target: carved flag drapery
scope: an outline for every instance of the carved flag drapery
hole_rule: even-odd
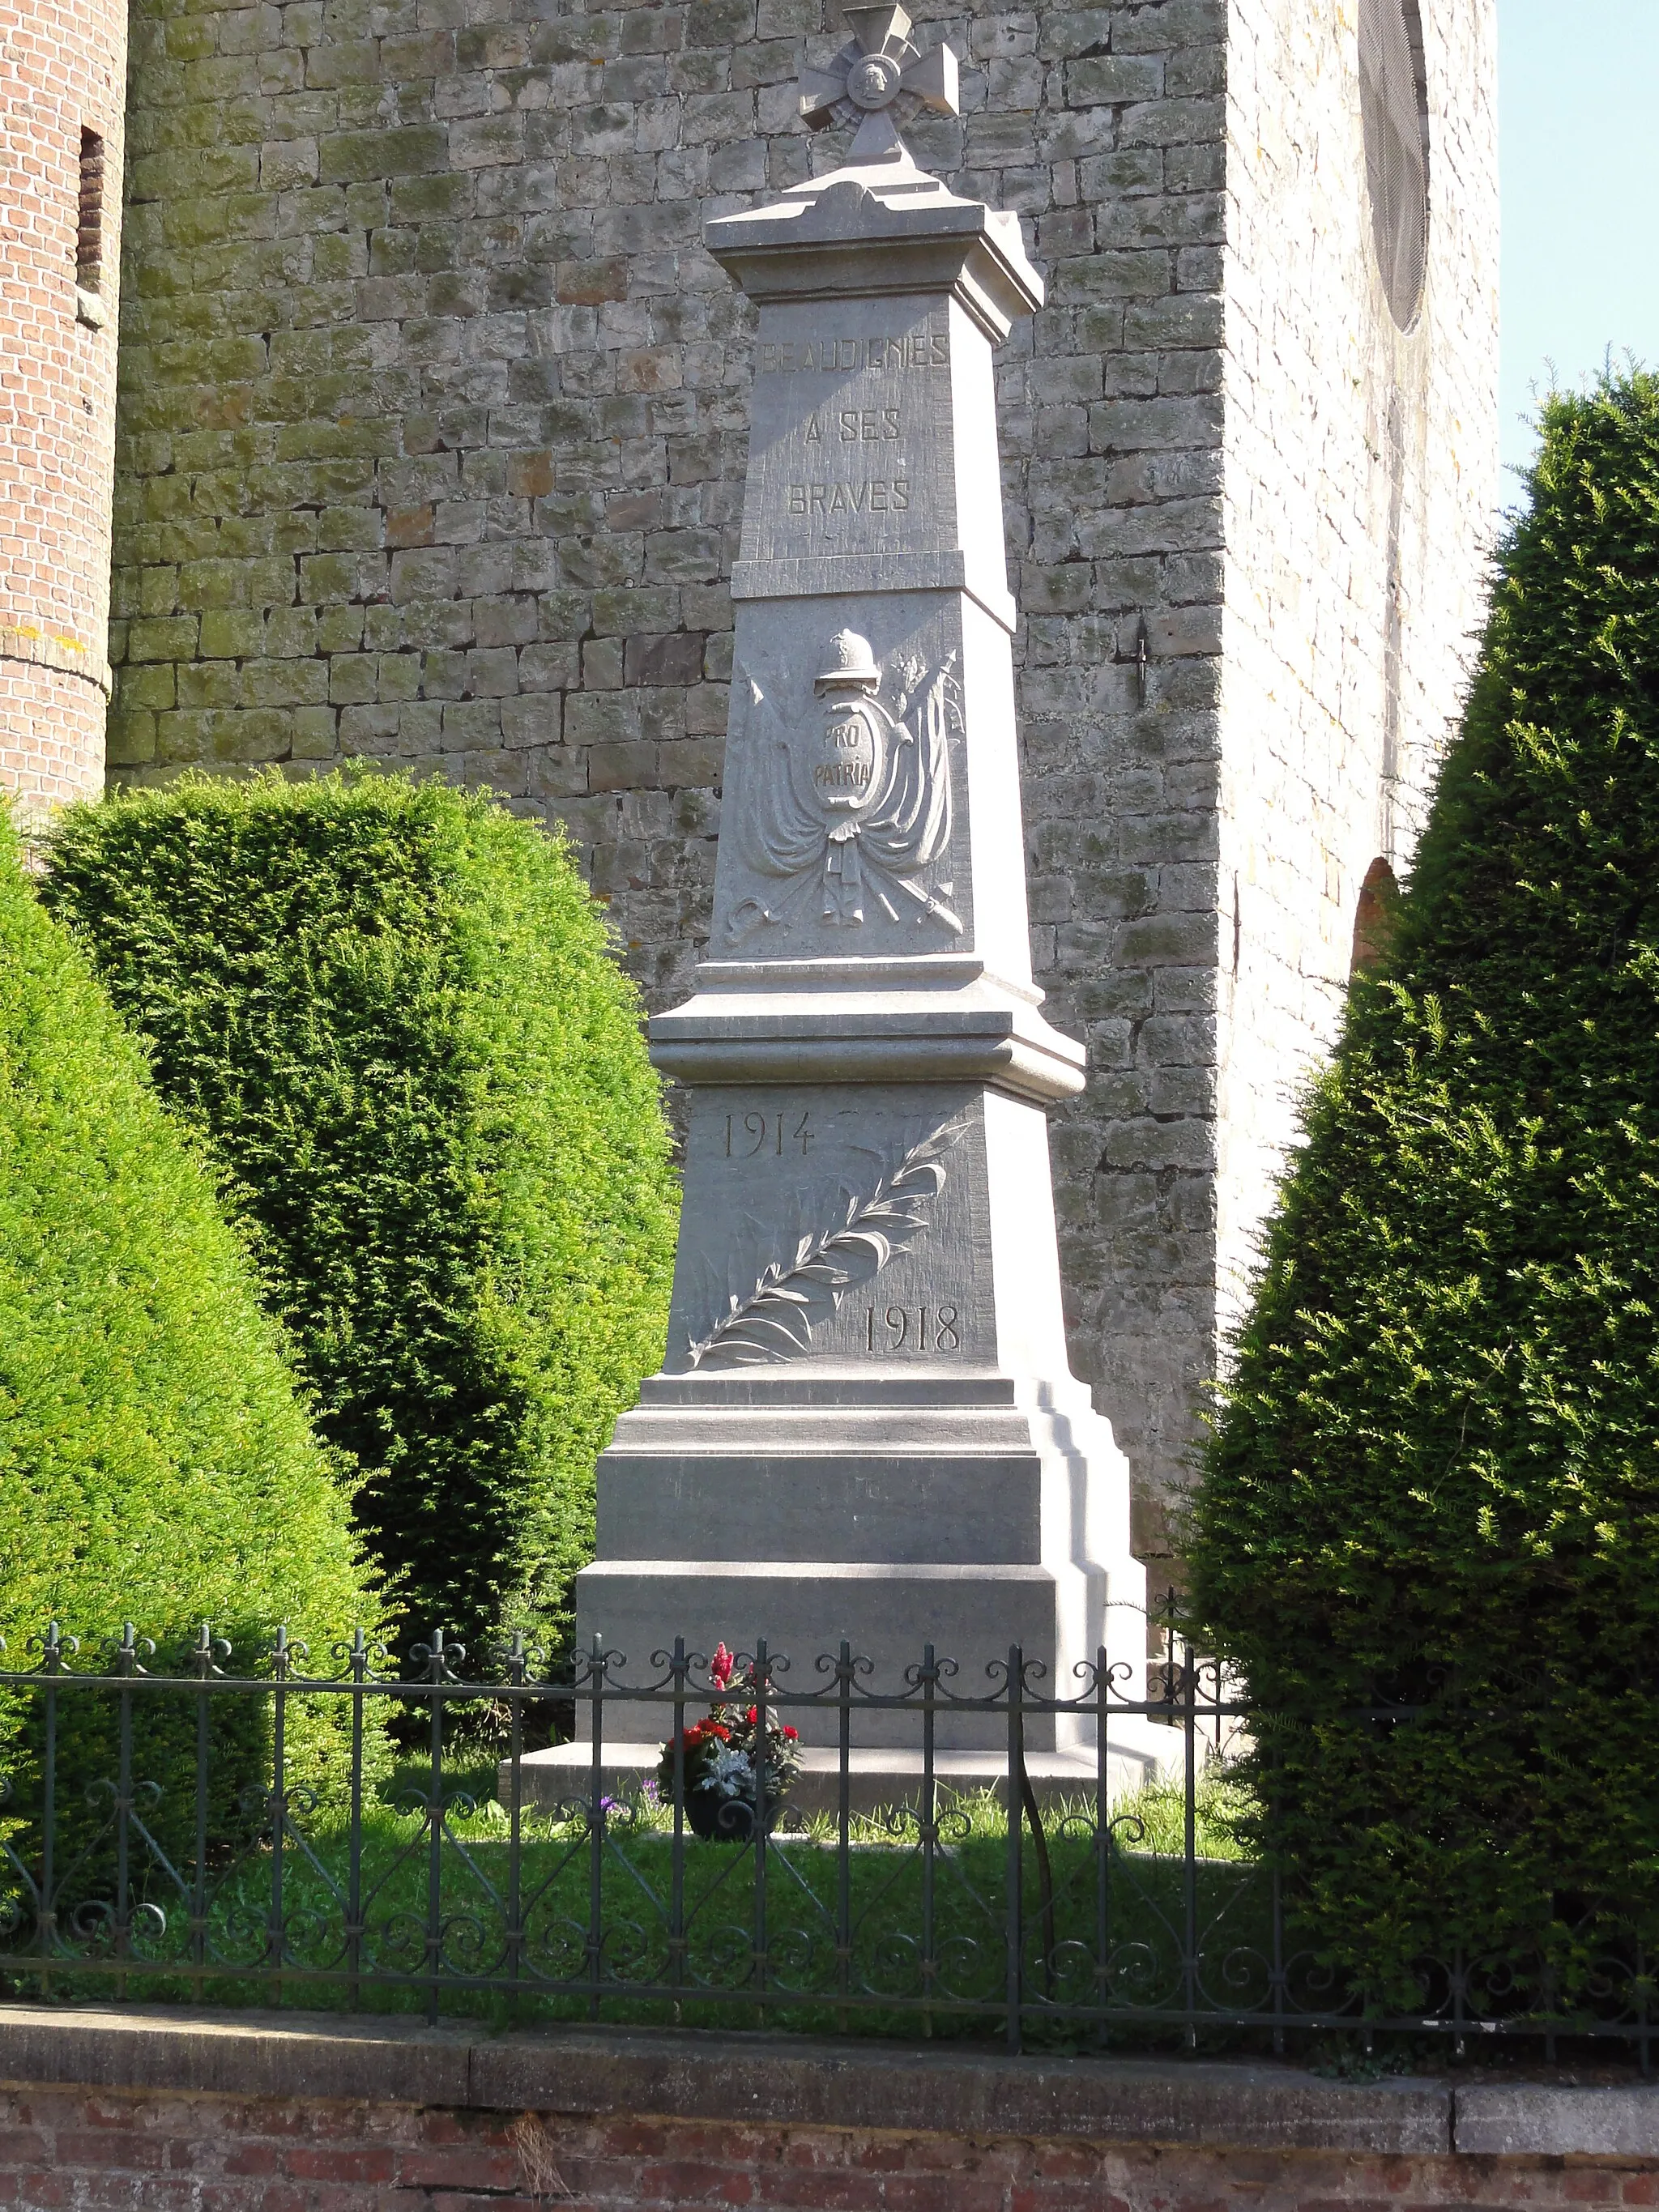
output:
[[[931,918],[957,936],[963,926],[949,904],[952,884],[921,880],[948,852],[952,824],[949,733],[962,726],[952,653],[932,675],[920,660],[900,661],[896,670],[900,689],[890,710],[878,696],[884,680],[865,640],[846,631],[835,641],[838,665],[816,679],[817,711],[791,725],[751,671],[734,671],[741,696],[760,722],[751,773],[737,799],[734,832],[751,867],[783,885],[775,902],[750,899],[732,915],[739,933],[785,920],[817,883],[825,921],[851,927],[862,922],[871,899],[893,921],[908,912],[920,923]]]

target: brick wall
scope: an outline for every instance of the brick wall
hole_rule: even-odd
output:
[[[0,2203],[15,2212],[79,2212],[79,2208],[123,2207],[136,2212],[366,2212],[422,2204],[437,2212],[544,2212],[548,2206],[646,2208],[726,2205],[775,2212],[1210,2212],[1234,2205],[1261,2212],[1373,2212],[1379,2206],[1515,2208],[1651,2206],[1659,2200],[1659,2178],[1652,2158],[1488,2158],[1183,2148],[750,2124],[722,2115],[718,2077],[712,2079],[708,2115],[697,2119],[471,2111],[364,2102],[21,2087],[0,2091]]]
[[[29,808],[96,789],[103,781],[116,332],[76,317],[76,258],[83,128],[103,137],[108,180],[104,230],[104,312],[113,313],[119,236],[120,171],[126,48],[125,0],[0,0],[0,786]]]

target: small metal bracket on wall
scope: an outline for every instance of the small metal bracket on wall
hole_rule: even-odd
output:
[[[1144,707],[1146,702],[1148,661],[1148,641],[1146,627],[1144,617],[1137,620],[1132,648],[1127,653],[1120,649],[1116,657],[1121,665],[1133,665],[1136,670],[1138,704]]]

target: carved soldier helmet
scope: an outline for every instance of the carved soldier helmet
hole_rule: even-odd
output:
[[[849,629],[842,629],[833,641],[831,649],[837,665],[817,677],[814,688],[820,695],[831,689],[854,688],[873,692],[879,688],[881,677],[867,639]]]

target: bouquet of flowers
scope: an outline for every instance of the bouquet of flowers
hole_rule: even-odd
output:
[[[763,1774],[769,1829],[799,1772],[801,1762],[798,1731],[769,1711],[763,1732],[757,1705],[744,1703],[742,1693],[752,1686],[749,1674],[738,1680],[737,1660],[721,1642],[710,1664],[710,1680],[718,1695],[708,1715],[664,1745],[658,1769],[659,1801],[672,1803],[677,1748],[683,1755],[686,1814],[696,1832],[743,1840],[752,1833],[757,1799],[757,1776]]]

